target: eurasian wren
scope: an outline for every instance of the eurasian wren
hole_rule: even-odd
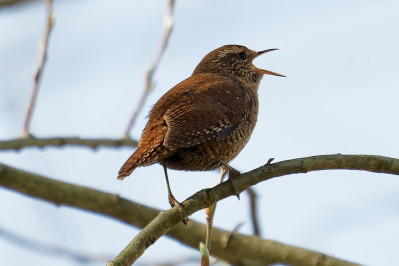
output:
[[[263,74],[267,74],[285,77],[280,74],[255,67],[252,63],[253,59],[260,55],[278,49],[271,49],[257,52],[240,45],[226,45],[211,52],[205,56],[195,69],[192,76],[178,84],[161,97],[153,107],[149,115],[149,119],[143,132],[136,150],[120,169],[118,179],[122,179],[131,174],[136,167],[145,166],[160,163],[164,168],[168,189],[169,202],[172,207],[177,204],[184,214],[182,206],[174,197],[170,189],[167,172],[167,168],[179,170],[204,171],[221,168],[222,174],[228,171],[236,196],[240,195],[236,183],[236,178],[240,173],[227,164],[235,158],[247,143],[256,124],[258,112],[258,88]]]

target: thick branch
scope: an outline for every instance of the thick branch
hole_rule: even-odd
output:
[[[101,146],[115,147],[124,146],[137,146],[138,142],[129,138],[117,139],[87,139],[75,137],[67,137],[63,138],[59,137],[55,138],[37,138],[30,136],[30,137],[14,139],[4,141],[0,141],[0,150],[17,150],[28,147],[35,147],[58,146],[72,145],[75,146],[84,146],[94,148]]]
[[[361,170],[382,173],[387,173],[399,175],[399,160],[397,159],[380,156],[366,155],[346,155],[339,154],[335,155],[326,155],[288,160],[273,164],[269,164],[246,173],[239,176],[237,183],[238,189],[242,191],[262,181],[281,176],[300,173],[305,173],[310,171],[340,169],[355,170]],[[120,265],[131,264],[138,259],[149,245],[155,242],[161,236],[169,231],[183,219],[176,207],[170,210],[162,212],[136,236],[120,254],[113,260],[111,265]],[[189,215],[201,209],[208,207],[215,202],[235,194],[229,181],[227,181],[211,189],[198,192],[183,202],[186,211]],[[246,250],[236,251],[235,255],[242,256],[248,254]]]
[[[123,199],[118,196],[83,187],[57,181],[46,178],[0,164],[0,185],[39,198],[61,205],[72,206],[106,215],[143,228],[158,214],[157,210]],[[353,265],[319,253],[253,237],[234,234],[226,241],[226,237],[230,233],[215,228],[212,239],[213,255],[235,264],[244,263],[247,259],[270,263],[282,263],[296,265]],[[238,187],[242,190],[255,183],[275,177],[289,174],[326,169],[353,169],[394,174],[399,175],[399,160],[380,156],[354,155],[343,155],[337,154],[311,157],[286,161],[264,166],[242,175],[238,179]],[[147,240],[146,245],[151,244],[163,234],[167,232],[171,236],[197,249],[205,234],[205,226],[192,221],[185,227],[180,223],[181,218],[177,209],[173,209],[161,212],[155,220],[159,222],[157,226],[161,232],[154,230],[154,222],[150,223],[145,232],[138,235],[145,235]],[[203,206],[210,206],[214,201],[234,194],[228,181],[212,189],[200,191],[183,203],[190,214]],[[114,261],[115,265],[119,261]]]

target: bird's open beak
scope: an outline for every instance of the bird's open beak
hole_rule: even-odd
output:
[[[285,77],[284,75],[274,72],[267,70],[259,69],[258,67],[259,72],[263,74],[273,75],[278,76]],[[280,49],[274,48],[273,49],[269,49],[261,51],[258,52],[256,56],[257,58],[257,56],[273,51],[278,50]]]

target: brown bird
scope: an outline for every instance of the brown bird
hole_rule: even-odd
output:
[[[149,115],[149,119],[142,133],[137,149],[120,169],[118,179],[123,179],[131,174],[135,168],[159,163],[163,166],[168,189],[169,202],[172,207],[177,205],[182,213],[185,214],[184,208],[174,197],[171,191],[168,178],[167,168],[179,170],[198,171],[204,171],[221,168],[222,176],[228,171],[236,196],[240,195],[236,183],[236,178],[240,173],[227,164],[235,158],[247,143],[256,124],[258,112],[258,87],[264,74],[279,76],[285,76],[274,72],[257,68],[252,63],[253,59],[260,55],[277,49],[270,49],[258,52],[239,45],[226,45],[211,52],[205,56],[195,69],[192,76],[178,84],[161,97],[153,107]]]

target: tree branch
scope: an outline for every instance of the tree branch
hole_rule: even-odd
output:
[[[132,202],[115,195],[80,186],[70,184],[50,179],[0,164],[0,185],[17,191],[61,205],[71,206],[103,214],[140,227],[148,225],[132,242],[138,237],[145,239],[143,248],[141,242],[137,242],[140,254],[163,234],[167,233],[178,240],[197,249],[205,234],[206,227],[191,220],[188,226],[184,226],[180,223],[181,219],[179,211],[175,208],[161,212],[152,208]],[[212,239],[212,254],[233,264],[244,263],[249,260],[265,263],[281,263],[295,265],[354,265],[348,262],[343,261],[315,252],[287,245],[273,241],[263,240],[257,237],[234,234],[226,241],[226,236],[231,233],[215,228]],[[289,160],[261,167],[240,176],[237,180],[238,189],[243,190],[257,183],[274,177],[317,170],[340,169],[352,169],[399,175],[399,160],[387,157],[367,155],[325,155]],[[213,202],[234,194],[230,182],[227,181],[211,189],[198,192],[183,203],[188,213],[210,206]],[[124,261],[117,258],[109,265],[119,265]],[[126,264],[132,263],[131,257],[124,257]],[[157,216],[152,222],[148,224],[155,216]]]
[[[339,154],[335,155],[325,155],[294,159],[272,164],[267,163],[266,165],[241,175],[237,179],[237,186],[240,192],[260,182],[276,177],[293,174],[302,173],[306,173],[312,171],[337,169],[358,170],[399,175],[399,159],[373,155],[346,155]],[[183,218],[177,208],[175,207],[170,210],[161,212],[158,216],[139,233],[117,257],[115,257],[110,265],[120,265],[131,264],[139,258],[145,250],[161,236],[166,233],[179,223]],[[182,203],[188,215],[189,215],[201,209],[208,207],[215,202],[230,196],[235,195],[230,182],[226,181],[216,187],[198,192]],[[234,255],[241,256],[248,255],[247,250],[236,251]]]
[[[153,87],[153,77],[159,65],[160,61],[169,41],[170,36],[172,32],[173,26],[173,12],[174,8],[175,0],[168,0],[168,12],[164,22],[165,26],[165,30],[163,36],[158,52],[154,61],[148,69],[145,76],[146,78],[146,83],[142,94],[138,104],[130,119],[127,127],[124,134],[124,137],[128,137],[131,130],[135,122],[138,115],[142,109],[147,98],[149,94]]]
[[[255,191],[252,187],[251,187],[246,190],[249,196],[250,206],[250,212],[253,230],[253,234],[256,236],[260,236],[260,229],[258,221],[257,200],[257,195]]]
[[[40,62],[35,74],[34,85],[30,104],[28,109],[27,114],[24,125],[24,136],[29,136],[30,134],[29,130],[30,124],[32,118],[36,100],[38,96],[41,81],[47,57],[48,43],[49,43],[50,35],[53,26],[54,20],[52,9],[52,0],[46,0],[47,10],[47,22],[45,34],[41,49],[41,57]]]
[[[92,148],[97,148],[100,146],[114,147],[127,146],[137,146],[138,142],[129,138],[115,139],[87,139],[76,137],[67,137],[45,138],[37,138],[32,136],[28,136],[30,137],[22,138],[12,139],[4,141],[0,141],[0,150],[19,150],[23,148],[32,147],[60,146],[70,145],[75,146],[86,146]]]

